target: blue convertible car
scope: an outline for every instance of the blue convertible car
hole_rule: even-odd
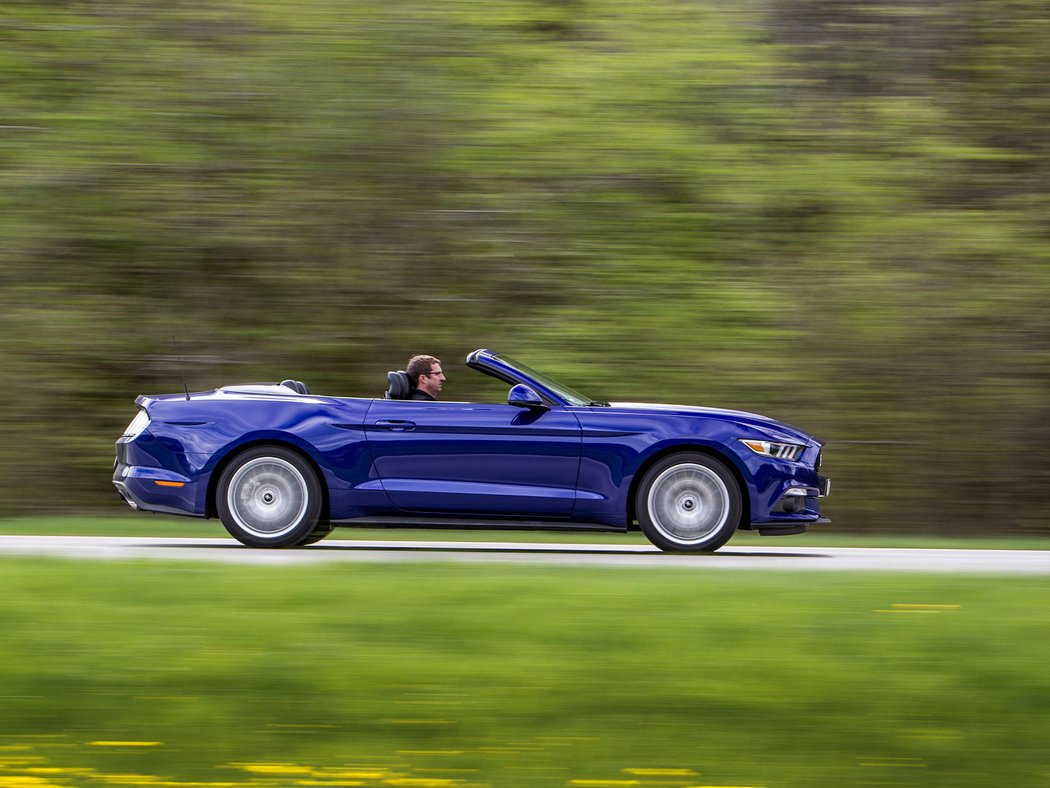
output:
[[[505,403],[410,401],[407,373],[390,372],[385,398],[345,398],[311,394],[300,381],[228,386],[203,393],[137,397],[138,413],[117,443],[113,483],[132,509],[220,519],[231,535],[248,546],[285,547],[310,544],[326,536],[336,524],[544,528],[621,531],[638,526],[655,545],[669,551],[714,551],[741,528],[769,535],[804,533],[808,524],[822,522],[818,500],[829,492],[829,480],[819,475],[822,442],[797,429],[754,413],[695,407],[594,401],[504,355],[483,348],[468,355],[467,366],[510,387]]]

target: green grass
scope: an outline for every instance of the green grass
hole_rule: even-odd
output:
[[[53,516],[0,519],[0,534],[171,537],[203,537],[220,538],[228,536],[219,521],[180,517],[139,515],[119,510],[113,516]],[[730,544],[774,547],[811,546],[987,549],[1050,549],[1050,537],[955,537],[902,534],[859,535],[838,533],[832,525],[818,526],[807,534],[783,537],[763,537],[757,533],[737,532]],[[331,538],[385,540],[499,541],[515,542],[528,541],[615,544],[649,544],[638,531],[627,534],[544,531],[410,529],[359,528],[338,528]]]
[[[804,574],[700,573],[434,565],[372,565],[259,568],[168,562],[72,562],[4,558],[0,563],[0,786],[223,785],[505,786],[630,785],[648,786],[1045,785],[1050,771],[1050,645],[1040,634],[1050,626],[1050,588],[1043,579]]]

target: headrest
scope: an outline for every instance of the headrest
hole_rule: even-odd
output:
[[[408,374],[404,371],[390,371],[387,373],[388,383],[388,389],[385,395],[385,399],[408,399],[411,392],[411,386]]]

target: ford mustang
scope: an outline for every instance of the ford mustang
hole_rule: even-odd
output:
[[[336,525],[537,528],[624,531],[638,527],[653,544],[667,551],[713,551],[724,545],[738,528],[773,535],[804,533],[809,524],[830,522],[821,516],[819,499],[829,494],[830,481],[819,474],[822,442],[796,428],[750,412],[686,406],[595,401],[505,355],[481,348],[467,356],[466,366],[509,386],[505,402],[412,401],[406,372],[389,372],[385,397],[356,398],[315,395],[301,381],[227,386],[206,392],[137,397],[138,412],[116,444],[113,482],[125,502],[136,510],[219,519],[234,538],[253,547],[298,547],[323,539]]]

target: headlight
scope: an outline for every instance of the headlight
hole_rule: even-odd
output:
[[[140,410],[125,430],[122,437],[130,439],[136,438],[149,425],[150,421],[148,414],[145,410]]]
[[[765,456],[796,461],[802,454],[805,447],[801,445],[760,440],[744,439],[740,439],[740,442],[756,453]]]

